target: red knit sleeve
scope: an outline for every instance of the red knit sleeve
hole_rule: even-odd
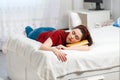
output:
[[[64,39],[63,41],[64,37],[63,39],[64,31],[62,30],[57,30],[53,32],[54,33],[50,35],[50,37],[53,43],[53,46],[57,46],[58,45],[63,44]]]

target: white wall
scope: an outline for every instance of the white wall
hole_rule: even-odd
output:
[[[120,0],[103,0],[103,4],[101,4],[101,8],[103,8],[107,9],[111,11],[111,18],[114,19],[118,19],[116,18],[120,17]],[[88,9],[91,9],[95,7],[95,4],[93,3],[84,3],[84,8],[86,9],[90,8]],[[76,3],[77,3],[77,2],[76,1]],[[78,1],[78,3],[79,3],[79,2]]]
[[[59,23],[57,27],[58,29],[63,28],[68,28],[69,26],[68,27],[69,23],[69,20],[68,22],[69,17],[68,16],[70,10],[71,12],[72,8],[72,0],[61,0],[60,13],[59,12],[60,16],[59,15],[60,19]]]
[[[116,18],[120,17],[120,0],[112,0],[112,15],[113,19],[117,19]]]
[[[70,25],[67,24],[69,23],[68,20],[68,15],[69,11],[76,10],[74,11],[79,10],[85,9],[84,8],[85,6],[83,5],[85,5],[83,1],[85,0],[62,0],[61,5],[61,11],[60,15],[62,12],[63,16],[59,16],[61,17],[61,20],[62,24],[61,22],[62,26],[61,24],[62,28],[66,28]],[[120,0],[103,0],[103,4],[101,4],[101,7],[107,9],[111,10],[111,18],[114,19],[118,19],[116,18],[120,17]],[[92,8],[96,6],[94,4],[90,4],[88,7],[90,8],[91,7]]]
[[[0,0],[0,32],[4,30],[1,29],[1,26],[7,26],[5,27],[11,26],[15,27],[15,26],[17,27],[29,25],[32,26],[34,25],[35,27],[42,26],[51,26],[55,27],[59,29],[61,28],[65,28],[69,27],[68,24],[68,12],[72,10],[72,0],[61,0],[57,1],[60,3],[58,5],[53,3],[54,0],[50,1],[50,2],[46,0],[45,1],[39,0],[19,0],[21,1],[14,0],[10,1],[6,0]],[[25,3],[23,2],[27,2],[27,4]],[[50,3],[52,4],[49,4]],[[15,5],[16,4],[18,5]]]
[[[61,17],[61,21],[60,22],[62,23],[58,24],[58,28],[68,28],[69,26],[69,12],[73,10],[80,10],[84,8],[83,5],[83,0],[61,0],[61,9],[60,14],[63,14],[59,17]]]
[[[79,10],[84,8],[83,4],[84,6],[83,1],[84,0],[72,0],[72,9],[75,10]]]
[[[116,18],[120,17],[120,0],[103,0],[104,2],[103,1],[105,9],[110,9],[111,11],[111,18],[114,19],[118,19]]]

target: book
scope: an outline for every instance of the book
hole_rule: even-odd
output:
[[[82,41],[74,43],[69,44],[65,45],[68,47],[75,46],[80,46],[87,45],[89,43],[88,40],[82,40]]]

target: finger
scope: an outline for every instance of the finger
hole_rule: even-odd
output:
[[[57,56],[57,57],[59,61],[65,62],[67,60],[66,55],[65,53],[61,52],[57,53],[54,54]]]
[[[64,55],[67,56],[67,54]]]
[[[60,59],[59,54],[56,55],[59,61],[61,60],[61,57]]]
[[[66,55],[68,54],[62,53],[61,53],[63,60],[66,61],[67,60]]]
[[[55,53],[55,54],[59,61],[61,60],[58,53]]]
[[[63,45],[64,51],[66,49],[65,45],[64,47]]]
[[[56,48],[59,49],[58,45]]]
[[[66,56],[64,55],[66,54],[60,53],[59,56],[61,61],[64,62],[67,60]]]
[[[64,56],[66,62],[67,60],[67,58],[65,53]]]

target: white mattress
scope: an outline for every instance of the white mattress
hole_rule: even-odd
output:
[[[56,77],[68,74],[74,72],[82,72],[86,71],[104,69],[111,68],[116,66],[120,66],[119,61],[120,58],[119,53],[119,48],[120,50],[119,43],[119,38],[120,34],[119,33],[120,29],[115,27],[109,26],[110,27],[97,28],[93,30],[90,31],[93,39],[94,43],[91,47],[91,50],[89,51],[83,51],[67,50],[63,50],[66,54],[67,52],[67,61],[65,62],[60,62],[56,57],[51,51],[48,51],[38,50],[41,44],[39,42],[29,39],[22,35],[14,35],[9,38],[6,42],[3,47],[3,51],[4,53],[13,52],[17,54],[19,55],[17,56],[21,56],[25,57],[27,63],[29,63],[37,72],[37,73],[41,80],[42,80],[46,79],[46,75],[49,80],[55,80]],[[49,79],[48,77],[49,74]]]

